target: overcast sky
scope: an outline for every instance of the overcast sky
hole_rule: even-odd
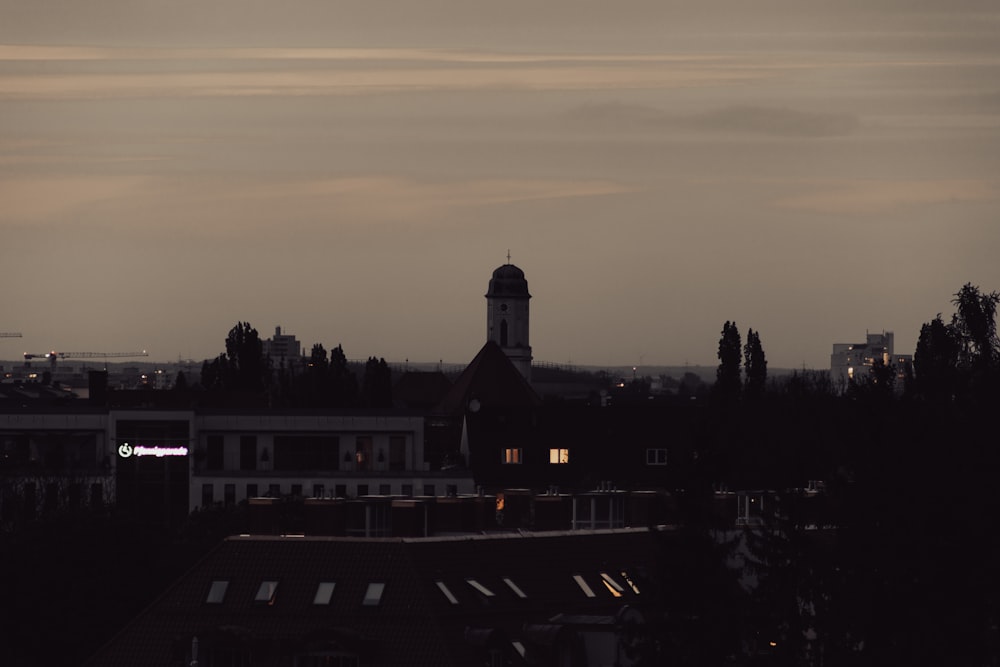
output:
[[[828,368],[832,343],[864,341],[866,331],[894,330],[899,353],[912,353],[922,323],[953,312],[951,297],[965,282],[1000,291],[1000,5],[992,1],[844,0],[828,3],[788,0],[727,1],[453,0],[197,0],[0,0],[0,277],[4,286],[0,330],[22,332],[23,339],[0,339],[0,358],[15,359],[23,352],[148,350],[153,361],[214,357],[236,321],[250,321],[265,338],[279,325],[306,344],[343,345],[348,357],[466,363],[486,341],[485,293],[491,272],[507,258],[525,271],[531,292],[531,342],[536,360],[593,365],[714,364],[723,322],[758,331],[771,367]]]

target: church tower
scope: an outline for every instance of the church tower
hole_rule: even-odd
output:
[[[532,355],[529,339],[529,301],[531,297],[523,271],[509,262],[508,255],[508,263],[496,269],[491,278],[486,296],[487,302],[487,338],[498,345],[524,377],[530,382]]]

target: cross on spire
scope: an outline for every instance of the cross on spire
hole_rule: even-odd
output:
[[[510,264],[511,256],[510,251],[508,248],[507,255],[507,264]]]

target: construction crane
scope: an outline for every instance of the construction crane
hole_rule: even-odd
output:
[[[53,351],[41,354],[24,353],[24,359],[27,361],[44,358],[49,360],[53,369],[55,369],[58,359],[82,359],[97,358],[104,359],[106,364],[107,359],[114,358],[145,357],[149,354],[144,350],[140,352],[61,352]]]

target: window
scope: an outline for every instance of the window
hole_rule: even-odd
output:
[[[228,507],[235,505],[236,488],[234,484],[224,484],[224,505]]]
[[[214,580],[211,585],[205,601],[210,604],[220,604],[223,602],[228,586],[228,580]]]
[[[214,501],[214,485],[211,483],[204,483],[202,486],[202,507],[209,507],[213,505]]]
[[[522,448],[506,448],[504,451],[504,455],[503,464],[518,464],[522,463]]]
[[[389,471],[401,471],[405,469],[406,438],[403,436],[390,436],[389,441]]]
[[[246,487],[246,493],[247,499],[254,498],[258,497],[259,492],[258,489],[258,485],[255,483],[249,483]]]
[[[436,495],[436,488],[434,484],[425,484],[423,488],[423,495],[426,496],[432,496],[432,497]]]
[[[284,471],[295,471],[338,470],[340,466],[339,457],[339,438],[335,436],[307,435],[276,435],[273,440],[274,458],[274,469]]]
[[[509,578],[504,577],[502,580],[514,593],[518,597],[524,599],[528,597],[521,588],[514,582]]]
[[[625,590],[623,586],[610,575],[605,572],[601,572],[600,574],[604,585],[612,595],[614,597],[621,597]]]
[[[313,484],[313,491],[312,496],[315,498],[323,498],[325,495],[325,486],[322,484]]]
[[[281,497],[281,493],[280,484],[269,484],[268,489],[268,496],[270,497],[277,498]]]
[[[402,484],[402,495],[408,497],[413,497],[413,484]]]
[[[567,464],[569,461],[569,450],[565,448],[550,448],[549,453],[549,462],[552,464]]]
[[[211,435],[207,438],[205,470],[217,471],[223,469],[224,455],[224,438],[220,435]]]
[[[595,593],[583,578],[581,575],[574,575],[573,578],[583,592],[588,598],[592,598],[597,597]]]
[[[341,498],[345,498],[347,495],[347,488],[346,484],[336,484],[334,493],[335,497]]]
[[[358,436],[356,439],[355,456],[356,464],[356,470],[361,471],[366,471],[371,470],[373,450],[372,440],[372,436]]]
[[[493,597],[496,595],[491,590],[487,588],[476,580],[470,578],[465,580],[470,586],[487,597]]]
[[[302,484],[291,484],[291,496],[294,498],[300,498],[302,495],[302,488],[303,490]]]
[[[374,582],[368,585],[362,604],[364,606],[377,606],[379,605],[384,591],[385,585],[384,583]]]
[[[650,448],[646,450],[646,465],[666,465],[667,461],[667,452],[666,448]]]
[[[391,495],[391,484],[380,484],[379,489],[379,495],[386,496]]]
[[[260,585],[255,596],[255,601],[259,603],[265,603],[270,606],[274,604],[276,591],[278,583],[277,581],[263,581]]]
[[[369,486],[366,484],[357,484],[357,497],[365,496],[369,495]]]
[[[101,482],[91,483],[90,492],[90,508],[98,508],[103,507],[104,503],[103,488]]]
[[[240,470],[245,471],[251,471],[256,469],[257,449],[257,437],[253,435],[244,435],[240,437]]]
[[[321,582],[318,586],[314,597],[313,604],[316,605],[328,605],[331,601],[335,586],[335,582]]]
[[[453,594],[447,587],[443,581],[435,581],[437,586],[451,604],[456,605],[458,604],[458,600]]]

